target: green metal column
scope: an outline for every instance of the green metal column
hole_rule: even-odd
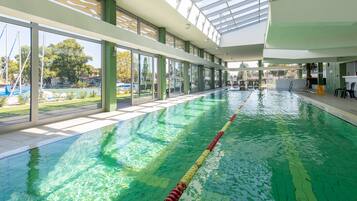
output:
[[[323,63],[318,63],[318,85],[323,85]]]
[[[306,71],[307,71],[306,75],[306,79],[307,83],[309,83],[311,84],[308,84],[308,88],[311,89],[312,88],[311,81],[312,76],[311,75],[311,63],[307,63],[306,66]]]
[[[223,83],[222,74],[222,70],[219,70],[219,86],[221,89],[223,85],[222,81]]]
[[[158,90],[159,95],[159,99],[161,100],[165,100],[166,98],[166,57],[161,55],[159,55],[158,58],[158,75],[159,91]]]
[[[215,69],[214,68],[210,68],[211,72],[211,79],[210,86],[211,84],[210,88],[212,89],[215,89]]]
[[[307,63],[306,66],[306,73],[307,71],[306,76],[307,78],[311,78],[311,63]]]
[[[184,94],[189,94],[190,90],[190,80],[189,73],[190,63],[185,61],[184,63],[183,61],[184,72],[183,70],[184,76]],[[190,43],[189,41],[185,41],[185,52],[190,53]]]
[[[158,74],[159,92],[158,90],[160,100],[165,100],[166,98],[166,57],[162,55],[159,55],[158,58]],[[162,27],[160,27],[159,30],[159,42],[166,44],[166,28]]]
[[[224,71],[223,80],[224,81],[223,86],[227,86],[228,76],[228,72],[226,71]]]
[[[302,79],[302,69],[298,69],[297,71],[298,79]],[[298,64],[300,65],[298,66],[302,68],[302,64]]]
[[[259,70],[259,89],[262,85],[263,71],[264,70]],[[258,63],[258,67],[263,67],[262,60],[259,60]]]
[[[116,110],[116,76],[116,44],[108,41],[104,41],[102,47],[103,60],[104,70],[103,96],[104,100],[104,110],[108,112]],[[112,0],[106,0],[102,2],[103,6],[103,21],[107,22],[111,24],[116,25],[116,1]]]
[[[228,77],[228,73],[226,69],[224,72],[224,79],[223,77],[224,82],[223,86],[227,86]],[[224,63],[224,66],[227,70],[228,64],[227,62],[226,62],[222,62]]]
[[[203,65],[198,65],[198,87],[199,91],[204,91],[205,88],[204,83],[205,70]],[[204,58],[204,51],[203,49],[199,49],[199,57]]]
[[[198,87],[199,91],[204,91],[205,89],[205,85],[204,87],[205,83],[204,82],[205,70],[203,65],[199,65],[198,68]]]

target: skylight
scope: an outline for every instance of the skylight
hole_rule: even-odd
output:
[[[166,2],[174,8],[192,24],[194,25],[206,35],[207,37],[218,45],[219,45],[221,36],[219,32],[216,28],[205,15],[199,8],[197,5],[195,5],[193,0],[166,0]]]
[[[198,8],[220,34],[222,34],[239,29],[259,23],[268,19],[269,5],[268,0],[192,0],[193,4],[197,6]]]

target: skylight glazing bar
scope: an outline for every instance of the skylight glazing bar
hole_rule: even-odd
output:
[[[210,13],[206,15],[208,18],[212,17],[216,15],[218,15],[227,11],[235,9],[243,6],[248,5],[251,3],[257,2],[257,0],[247,0],[231,5],[229,6],[231,7],[228,7],[221,9],[218,10]]]
[[[266,8],[264,9],[255,11],[255,12],[247,14],[240,16],[239,17],[232,20],[226,21],[222,23],[217,24],[215,25],[218,29],[222,28],[222,26],[235,24],[235,22],[239,22],[238,23],[241,21],[244,21],[254,17],[260,16],[264,14],[267,14],[268,12],[268,8]]]
[[[228,18],[230,17],[234,17],[241,14],[248,12],[255,9],[260,9],[260,8],[268,5],[268,1],[267,1],[260,3],[260,7],[259,4],[254,5],[237,11],[236,12],[232,12],[232,14],[230,13],[226,15],[223,15],[213,20],[210,21],[214,24],[217,22],[222,21],[222,19]]]
[[[230,25],[218,30],[219,32],[224,33],[224,32],[233,28],[241,26],[258,20],[259,22],[259,19],[262,19],[268,16],[268,14],[264,14],[262,15],[261,15],[247,19],[236,24]]]
[[[208,10],[213,8],[217,6],[219,6],[223,4],[225,4],[230,1],[232,0],[220,0],[216,2],[214,2],[212,3],[207,5],[200,8],[202,12],[203,11]]]

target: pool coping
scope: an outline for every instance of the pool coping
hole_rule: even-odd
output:
[[[335,107],[319,101],[315,100],[311,98],[298,93],[293,93],[296,95],[304,101],[317,107],[339,118],[355,126],[357,126],[357,115],[347,112]]]
[[[120,122],[132,119],[141,116],[168,108],[200,98],[219,91],[223,91],[226,89],[224,88],[219,89],[211,90],[199,93],[185,95],[179,96],[174,97],[163,100],[158,100],[124,108],[113,112],[104,112],[88,115],[81,117],[71,119],[29,128],[11,132],[10,133],[0,134],[0,145],[2,140],[6,143],[12,144],[13,142],[13,148],[5,148],[5,152],[0,149],[0,160],[16,154],[24,152],[34,148],[36,148],[63,140],[72,137],[85,134],[89,132],[109,126],[112,126]],[[96,128],[82,131],[82,132],[68,130],[73,127],[66,128],[62,133],[60,129],[53,129],[57,131],[50,131],[42,136],[41,137],[28,133],[31,131],[36,132],[34,131],[40,130],[47,126],[53,125],[57,125],[65,122],[69,122],[80,121],[86,118],[90,118],[99,115],[103,115],[111,118],[102,118],[103,124],[97,125]],[[150,105],[150,104],[154,106],[145,106],[143,110],[145,109],[149,109],[149,112],[145,112],[139,113],[134,108],[142,107],[144,105]],[[112,118],[118,116],[128,114],[129,116],[124,119],[116,120],[112,120]],[[33,141],[36,141],[31,143],[31,138],[35,136],[40,138]],[[21,142],[24,138],[28,138],[30,142]],[[92,123],[90,122],[86,122],[85,124]],[[93,121],[100,121],[99,119]],[[42,135],[41,133],[36,135]],[[12,145],[6,145],[11,147]],[[79,125],[74,125],[75,127]]]

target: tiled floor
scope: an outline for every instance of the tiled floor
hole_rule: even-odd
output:
[[[324,96],[320,96],[314,93],[310,93],[302,92],[301,93],[297,93],[302,99],[312,104],[325,110],[330,113],[347,121],[357,126],[357,99],[352,99],[348,97],[344,98],[336,97],[330,94],[325,94]]]
[[[172,106],[204,96],[212,91],[209,92],[191,95],[187,95],[168,99],[163,101],[157,101],[129,107],[121,109],[113,112],[101,113],[59,122],[22,130],[10,133],[0,135],[0,159],[13,154],[28,150],[29,149],[60,140],[65,138],[83,133],[107,126],[115,124],[119,121],[127,120],[133,118],[155,111]]]

